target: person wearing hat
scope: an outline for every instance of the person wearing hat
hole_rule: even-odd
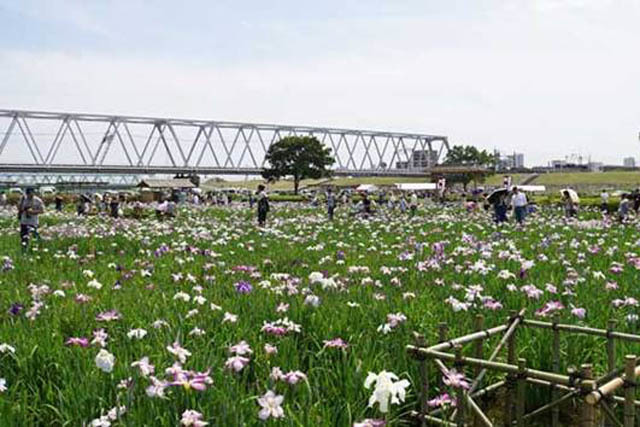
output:
[[[38,229],[38,215],[44,211],[44,205],[41,199],[35,195],[35,189],[30,187],[26,191],[26,195],[22,197],[18,205],[18,214],[20,225],[20,234],[23,251],[26,251],[29,243],[30,233],[39,238]]]

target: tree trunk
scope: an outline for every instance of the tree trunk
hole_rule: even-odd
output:
[[[294,194],[297,195],[298,195],[298,192],[300,180],[299,177],[294,176]]]

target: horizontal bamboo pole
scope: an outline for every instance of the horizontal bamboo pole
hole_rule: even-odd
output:
[[[599,387],[602,384],[606,383],[615,378],[620,376],[624,371],[625,367],[619,367],[617,368],[616,368],[610,372],[598,378],[597,377],[596,383]]]
[[[472,366],[478,366],[506,373],[517,374],[520,372],[518,366],[499,362],[490,362],[485,360],[466,357],[462,357],[460,360],[461,363]],[[528,378],[529,377],[544,380],[557,384],[568,385],[572,385],[573,381],[569,376],[531,369],[526,368],[524,372]],[[440,352],[427,349],[419,348],[410,345],[406,347],[410,351],[414,351],[428,357],[452,361],[456,360],[456,356],[449,353]],[[587,381],[582,381],[583,384],[596,384],[592,379]]]
[[[552,387],[559,390],[570,391],[574,390],[574,388],[568,386],[557,384],[552,383],[548,381],[537,379],[531,378],[527,378],[527,382],[536,385],[543,386]]]
[[[427,349],[438,351],[449,349],[453,348],[459,345],[463,345],[470,342],[480,339],[484,339],[500,333],[508,328],[508,325],[500,325],[496,327],[476,332],[440,343],[430,347]]]
[[[474,398],[483,396],[492,392],[502,387],[506,384],[506,381],[500,381],[479,390],[471,394]]]
[[[614,401],[624,403],[625,401],[624,397],[618,396],[611,396],[611,397]],[[639,406],[640,408],[640,402],[639,400],[635,400],[634,403],[635,406]]]
[[[544,386],[553,387],[559,390],[570,391],[575,389],[563,385],[555,384],[551,383],[547,381],[530,378],[527,378],[527,382],[537,385]],[[624,403],[625,401],[624,397],[614,395],[608,397],[617,402]],[[635,400],[634,403],[636,406],[640,407],[640,400]]]
[[[554,329],[554,326],[557,330],[577,333],[605,337],[610,337],[622,340],[634,342],[640,342],[640,335],[637,335],[619,332],[609,331],[606,330],[567,324],[556,324],[555,327],[553,323],[529,319],[524,319],[522,323],[523,326],[547,329]]]
[[[588,394],[585,398],[588,404],[594,405],[598,403],[602,398],[608,396],[612,394],[625,383],[626,375],[619,377],[614,379],[604,384],[599,387],[594,391]],[[635,376],[640,375],[640,366],[635,366]]]
[[[456,424],[430,415],[421,415],[419,412],[415,411],[411,411],[410,414],[411,417],[427,421],[425,422],[438,425],[442,425],[450,427],[456,427]]]

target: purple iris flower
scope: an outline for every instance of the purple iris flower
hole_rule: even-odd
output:
[[[234,284],[235,288],[237,292],[243,294],[247,294],[251,292],[252,291],[252,287],[250,283],[246,281],[239,281]]]

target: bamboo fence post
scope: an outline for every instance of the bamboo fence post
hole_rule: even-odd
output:
[[[595,406],[590,404],[583,398],[581,404],[581,427],[596,427],[595,418]],[[593,384],[585,383],[584,380],[589,380],[593,378],[592,365],[590,364],[583,364],[581,367],[581,379],[584,381],[579,385],[584,396],[588,395],[593,389]]]
[[[455,422],[458,427],[465,427],[466,405],[466,400],[465,391],[462,387],[458,387],[456,391],[456,401],[457,405]],[[460,373],[464,373],[464,366],[462,362],[462,349],[459,345],[455,349],[455,357],[454,366],[456,370]]]
[[[448,326],[446,322],[440,322],[438,325],[438,343],[443,343],[447,341],[448,335]],[[444,386],[444,382],[443,384],[442,376],[439,376],[438,385],[441,388],[445,387]]]
[[[475,342],[474,351],[474,357],[479,358],[477,359],[482,359],[483,355],[483,339],[480,339]],[[484,326],[484,316],[481,314],[477,314],[474,321],[474,328],[475,332],[482,331]],[[480,371],[480,367],[474,367],[474,378],[478,375]],[[477,385],[480,386],[480,384]]]
[[[516,423],[518,427],[525,427],[525,421],[524,417],[525,413],[525,404],[526,382],[526,359],[520,358],[518,361],[518,369],[519,371],[517,375],[516,418]]]
[[[429,375],[427,363],[427,358],[419,355],[419,362],[420,390],[420,414],[421,426],[424,427],[428,424],[424,416],[427,415],[428,407],[427,405],[428,397],[429,380],[428,375]],[[418,347],[426,347],[426,341],[423,335],[420,334],[415,336],[415,342]]]
[[[506,381],[506,391],[505,408],[504,412],[506,425],[511,426],[513,418],[513,405],[514,383],[514,374],[508,374]],[[509,337],[508,342],[508,364],[513,365],[515,364],[516,351],[515,347],[516,343],[516,332],[515,329]],[[517,314],[515,310],[510,310],[510,321],[514,320]]]
[[[553,356],[552,365],[554,373],[559,373],[560,369],[560,332],[557,327],[559,320],[559,316],[556,312],[553,317]],[[559,427],[559,420],[560,408],[558,404],[552,408],[552,427]],[[560,391],[555,387],[553,387],[552,392],[552,400],[555,401],[559,399]]]
[[[483,359],[483,339],[480,339],[475,342],[474,349],[474,357],[479,359]],[[474,328],[475,332],[482,331],[484,326],[484,316],[481,314],[476,314],[474,321]],[[477,378],[481,370],[480,366],[476,366],[473,370],[473,374],[474,378]],[[481,425],[481,421],[478,416],[474,413],[473,419],[474,421],[474,425],[477,426]],[[476,387],[480,387],[481,383],[482,382],[478,382]]]
[[[636,355],[627,355],[625,358],[625,385],[624,422],[624,427],[633,427],[635,422],[635,407],[634,403],[636,388],[635,382],[636,380]]]
[[[499,354],[503,347],[508,341],[512,334],[514,334],[521,320],[521,316],[524,315],[525,310],[523,308],[517,315],[517,317],[512,317],[506,331],[488,359],[485,359],[490,362],[494,360]],[[487,369],[483,368],[474,380],[469,390],[469,393],[473,393],[479,386],[483,378],[487,371]]]
[[[609,319],[607,327],[607,345],[608,367],[609,372],[616,370],[616,341],[612,334],[614,332],[618,322],[614,319]]]
[[[618,322],[614,319],[610,319],[607,324],[607,349],[608,367],[608,371],[611,372],[616,370],[616,339],[611,335],[615,330]],[[611,427],[614,423],[608,418],[605,422],[605,427]],[[611,402],[611,410],[615,412],[615,402]]]

